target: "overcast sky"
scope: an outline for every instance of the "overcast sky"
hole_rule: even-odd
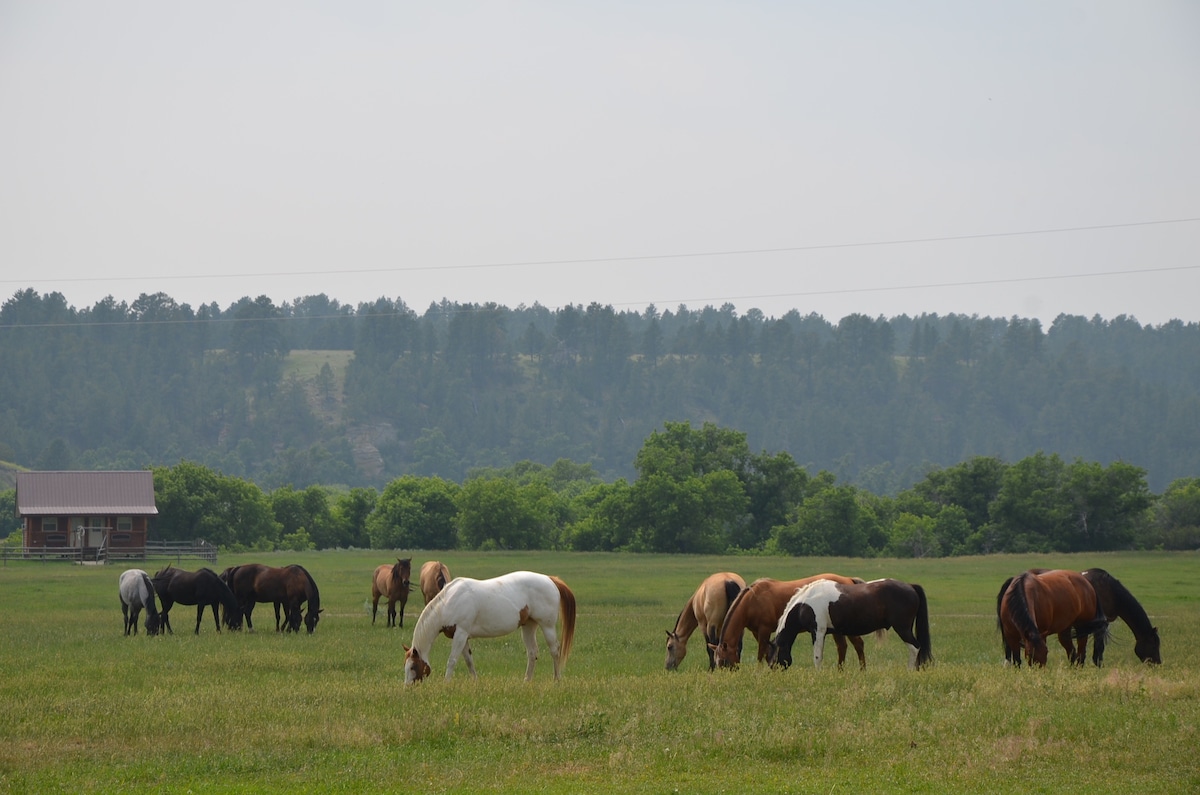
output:
[[[778,317],[792,308],[825,316],[945,313],[1032,317],[1133,315],[1144,323],[1200,320],[1200,6],[1195,2],[700,2],[211,2],[0,0],[0,301],[25,288],[62,293],[77,308],[161,291],[192,305],[266,295],[278,303],[321,292],[343,303],[399,298],[419,312],[440,299],[520,305],[612,304],[617,310],[725,304]]]

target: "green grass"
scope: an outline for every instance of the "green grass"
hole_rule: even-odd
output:
[[[410,600],[403,630],[371,625],[367,604],[373,567],[396,557],[388,551],[222,556],[220,567],[253,560],[304,563],[322,588],[323,619],[312,637],[270,632],[270,605],[259,606],[259,632],[216,634],[209,615],[194,636],[194,608],[174,607],[175,636],[124,638],[115,584],[121,568],[19,563],[0,568],[0,792],[186,792],[415,790],[425,792],[922,792],[1195,791],[1200,788],[1200,555],[1158,553],[1078,556],[1003,556],[932,561],[798,559],[544,553],[441,554],[455,575],[487,577],[522,567],[561,575],[579,599],[579,631],[563,682],[553,683],[545,646],[533,683],[523,683],[524,653],[519,634],[472,643],[481,679],[472,681],[461,664],[453,682],[441,679],[450,643],[440,638],[433,647],[434,678],[417,686],[402,685],[401,658],[421,606],[419,593]],[[703,576],[724,568],[754,577],[792,578],[827,570],[867,577],[892,576],[923,584],[929,595],[936,666],[923,672],[907,671],[907,649],[894,637],[867,641],[868,670],[813,669],[799,644],[794,668],[777,672],[749,664],[734,672],[710,673],[698,637],[678,673],[663,671],[665,631]],[[994,594],[1005,577],[1034,565],[1107,568],[1132,590],[1161,629],[1165,665],[1151,669],[1136,662],[1128,629],[1115,624],[1105,668],[1070,669],[1056,643],[1046,670],[1005,669],[994,623]],[[414,568],[430,556],[414,554]]]

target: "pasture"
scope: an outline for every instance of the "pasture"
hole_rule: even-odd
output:
[[[411,790],[425,792],[1056,792],[1199,791],[1200,783],[1200,555],[1163,553],[1015,556],[928,560],[879,560],[540,553],[401,553],[417,567],[432,556],[447,562],[454,576],[490,577],[519,568],[557,574],[578,596],[578,634],[562,681],[555,684],[543,640],[533,683],[522,682],[526,660],[520,634],[471,641],[480,680],[471,680],[462,664],[451,683],[442,679],[450,641],[441,637],[432,645],[432,679],[406,688],[400,666],[423,602],[418,590],[410,596],[404,629],[370,623],[371,575],[377,565],[396,561],[393,551],[223,555],[217,568],[251,562],[304,564],[320,586],[323,615],[315,634],[277,635],[265,620],[255,632],[215,632],[208,618],[194,636],[194,607],[174,605],[175,635],[124,637],[116,580],[125,567],[9,562],[0,575],[0,792],[243,792]],[[813,668],[806,638],[797,640],[794,666],[785,671],[756,666],[751,639],[739,670],[711,672],[698,635],[677,672],[664,671],[666,631],[703,577],[720,570],[790,579],[828,570],[870,579],[891,576],[923,585],[929,598],[934,667],[908,671],[908,650],[891,632],[882,643],[866,638],[867,669]],[[1034,566],[1109,569],[1139,599],[1161,631],[1164,665],[1153,669],[1137,662],[1129,629],[1114,623],[1104,668],[1072,669],[1055,641],[1047,669],[1006,669],[995,619],[995,594],[1005,578]]]

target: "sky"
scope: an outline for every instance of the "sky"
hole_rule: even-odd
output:
[[[320,293],[348,305],[389,297],[421,313],[433,302],[613,306],[617,311],[731,305],[739,312],[818,314],[833,322],[852,313],[889,317],[928,313],[1030,318],[1131,316],[1146,324],[1200,321],[1200,6],[1194,2],[734,2],[224,2],[0,0],[0,302],[25,289],[61,293],[78,308],[160,292],[193,306],[267,295],[277,304]]]

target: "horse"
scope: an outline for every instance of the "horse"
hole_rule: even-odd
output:
[[[1057,633],[1073,665],[1084,665],[1086,658],[1087,635],[1095,635],[1097,648],[1094,660],[1102,659],[1108,623],[1095,590],[1087,578],[1078,572],[1062,570],[1036,571],[1031,570],[1015,576],[997,598],[998,624],[1003,635],[1006,651],[1006,662],[1020,667],[1022,648],[1030,665],[1046,666],[1048,653],[1045,637]],[[1073,636],[1078,648],[1072,649],[1070,643]]]
[[[499,637],[521,629],[527,652],[526,682],[532,680],[537,656],[536,628],[540,627],[552,658],[555,680],[559,680],[572,648],[576,621],[576,597],[564,581],[557,577],[526,571],[517,571],[487,580],[455,578],[424,607],[414,628],[412,646],[405,647],[404,670],[406,685],[422,680],[430,674],[429,653],[435,639],[444,629],[453,627],[453,638],[444,678],[451,680],[458,657],[464,654],[471,676],[478,678],[467,642],[470,637]],[[556,630],[556,623],[561,618],[562,624],[561,640]]]
[[[743,633],[748,630],[754,634],[758,644],[758,662],[767,659],[771,637],[787,603],[796,590],[814,581],[825,579],[843,583],[862,583],[861,579],[830,573],[824,573],[792,581],[780,581],[768,578],[759,579],[741,592],[730,605],[721,628],[718,642],[710,645],[716,665],[720,667],[736,667],[740,662]],[[849,640],[854,647],[862,669],[866,665],[862,639],[853,635]],[[845,662],[846,638],[839,633],[834,635],[839,655],[839,667]]]
[[[667,630],[665,670],[676,670],[686,655],[688,641],[692,633],[699,627],[705,640],[709,659],[710,671],[716,667],[712,649],[708,646],[718,643],[721,625],[730,605],[746,585],[743,577],[731,572],[718,572],[706,578],[687,602],[677,618],[674,630]]]
[[[1145,610],[1122,583],[1105,570],[1096,568],[1083,571],[1083,575],[1093,586],[1103,612],[1109,622],[1117,618],[1122,619],[1135,636],[1134,652],[1140,661],[1157,665],[1162,663],[1159,634],[1157,627],[1153,626]],[[1104,647],[1098,643],[1093,650],[1093,663],[1098,666],[1102,665]]]
[[[174,634],[169,619],[169,612],[174,603],[197,606],[195,634],[199,634],[200,625],[203,618],[205,607],[211,607],[217,631],[221,632],[221,623],[218,617],[218,605],[225,611],[227,625],[232,629],[240,629],[242,623],[240,606],[233,593],[215,572],[206,567],[193,572],[175,568],[169,564],[154,575],[152,584],[162,603],[161,616],[163,625],[169,633]]]
[[[910,647],[909,669],[919,669],[932,662],[927,599],[922,586],[891,579],[880,579],[868,582],[843,583],[826,580],[815,581],[798,590],[788,602],[778,622],[770,656],[772,664],[788,667],[792,662],[791,651],[794,640],[800,632],[813,633],[813,658],[816,669],[821,667],[825,634],[831,632],[853,635],[862,635],[892,629]]]
[[[399,626],[403,627],[404,611],[410,588],[411,566],[411,558],[406,559],[397,559],[397,564],[382,564],[375,569],[372,582],[372,624],[374,624],[380,597],[386,595],[388,600],[387,609],[388,627],[396,626],[397,622],[396,602],[400,603],[399,616]]]
[[[159,634],[161,619],[156,603],[154,587],[147,573],[140,569],[128,569],[119,576],[119,594],[124,620],[124,633],[127,637],[132,632],[136,636],[138,618],[142,609],[146,609],[147,615],[145,625],[147,635],[155,636]]]
[[[284,624],[282,628],[288,631],[299,632],[302,620],[310,634],[315,630],[321,613],[319,592],[313,579],[306,569],[296,564],[280,567],[273,567],[262,564],[253,563],[228,568],[221,575],[237,598],[249,629],[253,629],[251,616],[256,602],[271,602],[275,604],[276,622],[276,632],[280,631],[280,606],[284,611]],[[300,606],[306,602],[308,606],[307,616],[303,613]]]
[[[1094,568],[1080,572],[1093,586],[1102,610],[1109,623],[1118,618],[1122,619],[1135,636],[1134,652],[1143,663],[1161,664],[1160,640],[1157,627],[1153,626],[1143,607],[1122,583],[1105,570]],[[1071,644],[1070,632],[1059,633],[1059,641],[1066,651],[1071,662],[1076,662],[1077,649]],[[1093,646],[1092,661],[1098,667],[1102,666],[1106,644]],[[1007,578],[997,596],[997,624],[999,628],[999,611],[1002,598],[1013,578]],[[1019,662],[1019,651],[1015,652],[1005,644],[1005,663]],[[1041,574],[1051,570],[1045,569],[1029,569],[1034,573]],[[1086,636],[1083,644],[1086,651]]]
[[[447,566],[439,561],[431,560],[426,562],[422,565],[419,575],[420,587],[425,604],[429,603],[437,593],[441,591],[451,579],[451,575]]]

